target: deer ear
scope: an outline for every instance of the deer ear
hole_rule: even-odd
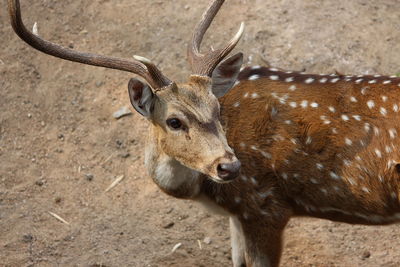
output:
[[[240,71],[241,66],[243,62],[243,53],[238,53],[225,60],[217,66],[214,70],[212,74],[212,91],[217,98],[221,97],[227,93],[233,86],[237,78]]]
[[[129,93],[130,101],[135,110],[142,115],[147,118],[149,118],[151,114],[153,107],[153,105],[154,95],[150,87],[146,84],[137,79],[133,78],[131,78],[128,85],[128,91]]]

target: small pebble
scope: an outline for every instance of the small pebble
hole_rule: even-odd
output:
[[[364,260],[370,258],[371,254],[369,251],[364,251],[361,258]]]
[[[59,197],[56,197],[54,201],[56,201],[54,202],[58,204],[61,203],[62,198],[58,196]]]
[[[30,234],[24,234],[22,238],[23,242],[28,243],[32,242],[33,240],[33,236]]]
[[[46,182],[46,180],[42,179],[38,180],[34,183],[38,186],[43,186]]]
[[[209,237],[205,237],[203,241],[205,244],[211,244],[211,238]]]
[[[95,87],[100,87],[105,83],[102,81],[96,81],[95,85],[97,86]]]
[[[86,180],[91,181],[93,180],[94,176],[95,175],[88,173],[90,174],[85,174],[85,176]]]
[[[132,114],[131,110],[128,107],[124,106],[120,108],[120,109],[113,113],[113,117],[116,119],[119,119],[125,116],[130,115]]]
[[[174,222],[169,222],[167,223],[162,226],[164,229],[168,229],[174,226]]]
[[[119,157],[123,158],[127,158],[131,155],[130,154],[129,152],[125,152],[119,155],[121,156]]]

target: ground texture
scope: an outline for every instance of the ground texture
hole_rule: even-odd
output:
[[[5,7],[6,1],[2,1],[0,11],[0,259],[0,266],[231,266],[228,220],[210,213],[188,201],[178,200],[165,195],[152,183],[143,166],[143,149],[147,122],[137,114],[116,120],[111,115],[122,106],[128,106],[127,85],[130,74],[66,62],[39,53],[21,42],[11,30]],[[397,0],[382,0],[316,1],[230,0],[225,4],[206,37],[204,47],[218,47],[230,38],[242,21],[246,22],[245,34],[237,49],[244,52],[247,64],[260,64],[313,73],[330,73],[336,71],[348,74],[378,73],[391,75],[400,72],[400,6]],[[185,57],[187,42],[195,23],[205,8],[207,1],[108,0],[94,1],[64,0],[21,1],[26,24],[31,26],[37,20],[40,36],[76,49],[129,58],[135,54],[151,58],[171,78],[178,81],[185,79],[189,73]],[[400,228],[396,225],[375,227],[355,226],[307,218],[292,219],[286,231],[282,266],[400,266]],[[114,189],[104,191],[120,174],[125,177]],[[59,221],[48,212],[56,213],[67,221],[69,225]],[[179,243],[180,247],[172,254],[171,249]]]

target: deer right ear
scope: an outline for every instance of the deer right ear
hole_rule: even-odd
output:
[[[221,97],[227,93],[233,86],[237,78],[240,71],[241,66],[243,62],[243,53],[238,53],[225,60],[217,66],[214,70],[212,74],[212,91],[217,98]]]
[[[128,85],[128,89],[130,100],[131,103],[135,110],[142,115],[147,118],[149,118],[152,112],[154,95],[150,87],[146,84],[137,79],[133,78],[131,78]]]

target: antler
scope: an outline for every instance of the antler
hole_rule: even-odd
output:
[[[226,46],[220,49],[209,52],[205,54],[200,54],[200,46],[204,35],[217,13],[224,2],[224,0],[214,0],[207,9],[204,13],[202,18],[196,26],[188,49],[188,60],[191,66],[193,74],[196,74],[208,76],[212,76],[211,75],[214,69],[222,60],[225,56],[229,54],[236,45],[240,39],[244,29],[244,23],[242,22],[238,31],[234,37],[230,41]]]
[[[147,59],[142,57],[135,57],[136,60],[129,60],[112,57],[76,51],[66,48],[43,39],[27,30],[21,19],[20,5],[19,0],[8,0],[8,8],[12,26],[18,36],[32,47],[47,54],[64,59],[85,64],[104,67],[114,69],[121,70],[134,73],[144,78],[150,85],[154,89],[160,88],[171,84],[171,81],[161,73],[154,64]]]

